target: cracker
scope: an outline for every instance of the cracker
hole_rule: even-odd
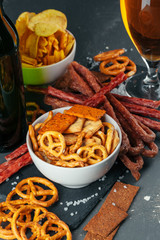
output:
[[[71,115],[73,115],[77,117],[85,118],[95,121],[99,120],[106,112],[105,110],[97,109],[98,108],[93,108],[88,106],[80,105],[77,104],[75,105],[69,109],[64,111],[64,113]]]
[[[64,132],[67,133],[76,133],[81,132],[82,129],[84,124],[85,120],[84,118],[77,118],[77,120]]]
[[[99,235],[105,238],[106,237],[119,226],[119,225],[128,215],[126,212],[115,206],[111,204],[107,204],[103,210],[104,211],[99,211],[88,223],[84,228],[85,231],[88,231],[96,235]]]
[[[124,211],[128,211],[129,208],[131,204],[139,189],[139,187],[138,186],[134,186],[129,184],[127,184],[120,182],[116,182],[112,188],[106,199],[101,208],[100,211],[104,211],[103,210],[105,207],[105,205],[112,204],[114,204],[119,208]]]
[[[66,114],[63,114],[58,112],[58,113],[54,115],[54,117],[50,120],[40,129],[38,133],[41,134],[42,134],[47,131],[57,131],[61,133],[63,133],[69,126],[75,122],[77,118],[75,116],[71,116]]]
[[[101,120],[95,121],[90,120],[86,120],[85,124],[84,125],[84,129],[83,127],[82,132],[84,132],[86,134],[85,137],[86,138],[91,138],[103,125]]]
[[[76,143],[77,139],[78,136],[75,134],[65,134],[63,135],[65,139],[65,141],[67,146],[70,145],[72,145]]]
[[[113,240],[113,238],[115,235],[119,227],[118,227],[112,232],[110,233],[112,234],[110,234],[106,237],[105,238],[99,235],[96,235],[90,232],[86,232],[88,233],[86,234],[84,240]]]

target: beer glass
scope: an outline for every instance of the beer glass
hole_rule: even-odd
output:
[[[120,0],[120,5],[121,13],[124,25],[129,36],[144,61],[146,65],[146,71],[136,74],[127,80],[126,87],[126,92],[131,96],[156,100],[160,100],[160,85],[158,69],[160,60],[160,0]]]

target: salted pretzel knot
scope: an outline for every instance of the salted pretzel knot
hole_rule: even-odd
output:
[[[114,49],[116,50],[112,50],[104,52],[103,52],[95,56],[94,57],[94,61],[102,61],[118,57],[118,56],[123,54],[125,51],[124,49]]]
[[[102,145],[98,145],[94,144],[94,145],[87,147],[89,146],[85,146],[81,147],[77,150],[77,154],[80,156],[84,156],[82,155],[85,154],[85,158],[86,157],[89,162],[90,160],[89,164],[93,164],[106,158],[107,158],[108,155],[106,150],[104,146]],[[93,162],[90,161],[94,160],[93,161]]]
[[[39,141],[40,147],[52,154],[53,156],[58,157],[65,151],[66,143],[65,145],[65,140],[64,136],[60,133],[56,131],[46,131],[41,137]]]
[[[24,199],[28,199],[32,203],[40,205],[44,207],[48,207],[49,206],[58,200],[58,191],[54,184],[52,183],[48,180],[43,178],[37,177],[29,177],[31,178],[24,179],[20,182],[17,185],[15,189],[16,193],[21,197]],[[25,185],[29,186],[30,190],[29,193],[25,193],[23,190]],[[48,189],[44,189],[37,187],[37,183],[41,183],[39,184],[46,186],[44,187],[48,187]],[[46,199],[42,197],[44,196],[52,196],[48,199],[47,197]],[[43,198],[39,198],[41,199],[38,198],[41,197]]]
[[[119,56],[119,57],[111,59],[106,60],[101,62],[99,66],[101,72],[107,75],[117,76],[120,72],[125,72],[126,66],[127,66],[129,62],[129,58],[125,56]],[[106,65],[110,63],[111,63],[113,64],[109,66]]]

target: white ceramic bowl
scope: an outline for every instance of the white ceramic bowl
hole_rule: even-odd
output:
[[[76,39],[75,42],[71,51],[68,56],[59,62],[45,66],[39,67],[24,67],[22,63],[22,65],[23,81],[25,85],[36,85],[51,84],[61,76],[63,75],[67,68],[67,67],[74,59],[76,51]],[[69,33],[71,34],[70,31]]]
[[[105,114],[104,119],[107,122],[109,122],[114,125],[114,126],[118,132],[119,133],[120,141],[118,145],[112,154],[110,154],[107,158],[96,164],[89,166],[86,167],[72,168],[61,167],[53,165],[42,160],[35,155],[32,149],[31,141],[30,140],[28,132],[27,134],[27,138],[26,140],[29,152],[31,156],[34,163],[40,172],[46,177],[54,182],[58,183],[66,187],[73,188],[80,188],[86,186],[102,177],[104,175],[109,171],[115,162],[116,159],[119,153],[122,137],[120,129],[118,125],[109,115]],[[39,117],[33,124],[33,126],[38,123],[43,121],[47,118],[48,114],[49,113],[45,113],[45,114]],[[62,112],[66,109],[68,109],[71,107],[63,107],[65,108],[61,108],[54,110],[53,109],[54,114],[58,112],[64,113]]]

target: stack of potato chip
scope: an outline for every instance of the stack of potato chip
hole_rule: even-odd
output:
[[[52,64],[60,61],[64,59],[70,52],[72,48],[75,41],[74,37],[66,30],[67,26],[67,19],[64,13],[53,9],[49,9],[37,14],[28,12],[23,12],[18,18],[15,25],[18,32],[20,43],[20,49],[21,57],[23,65],[32,67]]]

